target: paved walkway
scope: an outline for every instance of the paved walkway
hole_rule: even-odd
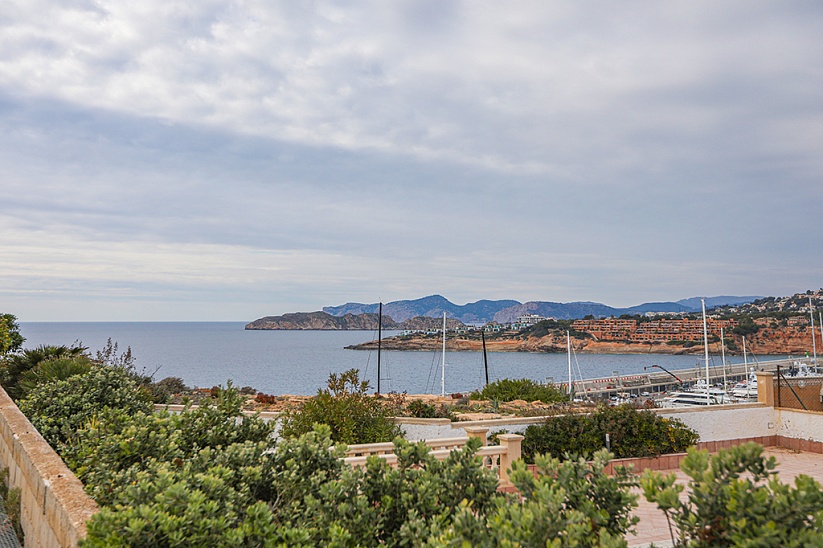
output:
[[[636,516],[640,517],[640,521],[636,528],[638,535],[629,535],[627,539],[630,547],[648,546],[652,542],[658,547],[672,546],[670,534],[664,514],[654,504],[647,502],[641,492],[639,502],[639,506],[634,512]],[[774,456],[778,462],[777,471],[782,482],[787,483],[793,483],[795,477],[800,474],[806,474],[823,484],[823,454],[800,452],[777,447],[767,447],[764,452],[766,457]],[[680,469],[674,470],[680,483],[686,483],[688,478]]]

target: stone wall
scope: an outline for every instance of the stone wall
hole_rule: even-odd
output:
[[[4,390],[0,387],[0,466],[9,468],[9,488],[21,488],[21,523],[25,536],[25,547],[62,547],[77,546],[79,539],[85,538],[87,520],[99,510],[98,506],[85,492],[81,483],[17,407]]]
[[[743,404],[673,409],[655,409],[654,412],[666,417],[677,418],[699,433],[701,442],[716,442],[746,438],[757,438],[776,435],[775,409],[756,402]],[[451,422],[447,419],[419,419],[400,417],[395,419],[406,433],[405,438],[411,441],[440,439],[467,435],[466,427],[488,427],[490,433],[502,431],[509,433],[523,434],[529,425],[543,423],[548,417],[521,417],[473,421]]]

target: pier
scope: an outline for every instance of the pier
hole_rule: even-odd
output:
[[[701,380],[705,381],[706,374],[704,365],[699,363],[692,367],[667,371],[655,366],[646,367],[647,371],[641,374],[618,375],[574,381],[574,392],[578,395],[585,395],[598,399],[620,394],[641,395],[646,392],[652,395],[692,386]],[[810,358],[791,358],[752,362],[747,364],[739,363],[723,365],[713,365],[709,367],[709,381],[711,385],[727,383],[732,384],[746,379],[750,373],[759,371],[774,372],[778,370],[787,371],[801,363],[811,367],[815,366]],[[568,391],[568,383],[558,383],[557,386],[564,391]]]

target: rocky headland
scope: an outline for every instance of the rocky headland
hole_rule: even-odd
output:
[[[249,323],[245,326],[245,330],[363,330],[376,331],[381,321],[380,317],[377,313],[347,314],[340,316],[334,316],[325,312],[312,312],[308,313],[290,313],[279,316],[268,316]],[[433,330],[442,328],[442,319],[420,316],[407,319],[401,323],[396,322],[390,317],[384,314],[382,318],[382,330]],[[464,326],[461,321],[449,318],[446,323],[448,329],[453,330]]]

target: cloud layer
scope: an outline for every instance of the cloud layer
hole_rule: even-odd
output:
[[[549,3],[533,2],[230,2],[117,2],[8,1],[0,20],[0,179],[4,196],[0,209],[0,297],[6,309],[24,319],[242,319],[356,300],[391,300],[440,293],[455,301],[494,298],[601,301],[617,306],[703,294],[779,294],[819,287],[822,261],[818,256],[823,165],[823,39],[819,33],[823,9],[814,2]]]

